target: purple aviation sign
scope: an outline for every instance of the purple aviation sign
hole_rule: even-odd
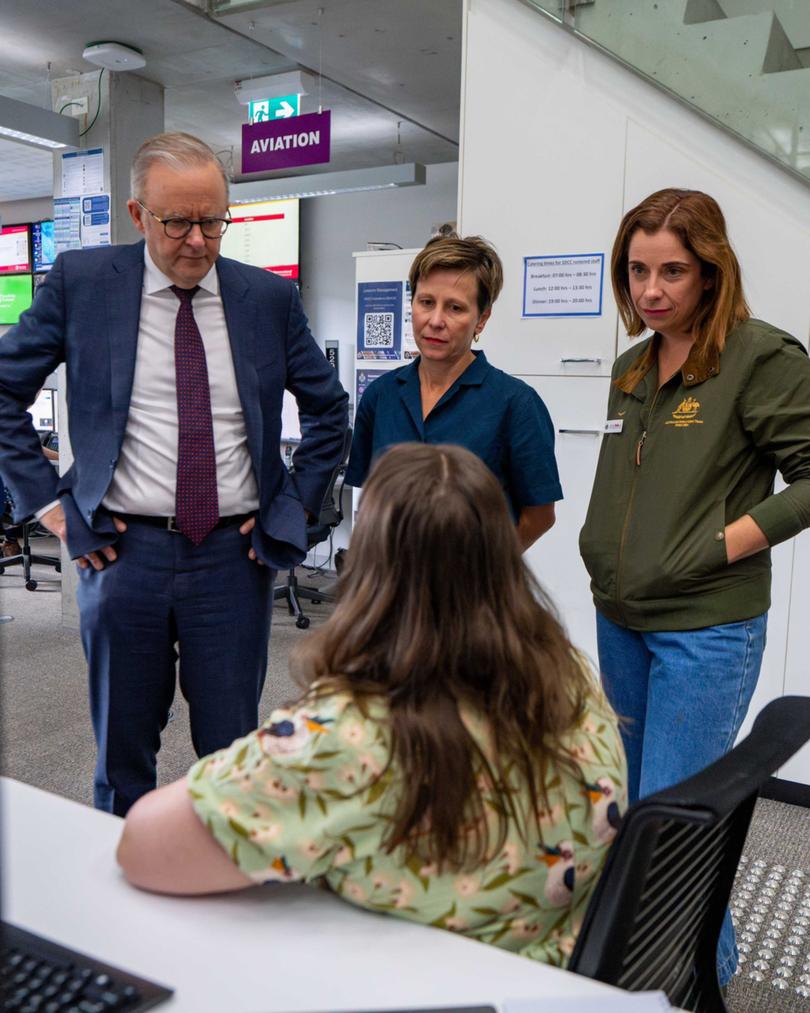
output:
[[[262,172],[327,162],[330,158],[330,110],[319,113],[310,113],[288,119],[242,125],[242,173]]]

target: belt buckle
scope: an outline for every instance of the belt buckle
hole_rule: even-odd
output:
[[[167,518],[167,522],[166,527],[167,531],[175,533],[182,533],[177,526],[177,519],[175,515],[174,515]]]

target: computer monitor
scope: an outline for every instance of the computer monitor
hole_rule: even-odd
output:
[[[45,441],[42,437],[45,432],[54,430],[56,422],[56,398],[54,390],[42,389],[39,393],[33,405],[28,409],[32,417],[34,426],[40,433],[41,441],[45,446]]]
[[[31,260],[30,229],[28,224],[21,225],[8,225],[0,228],[0,275],[15,274],[31,274]]]
[[[18,323],[21,314],[31,306],[33,299],[32,274],[0,274],[0,326]]]
[[[32,223],[31,230],[31,236],[34,272],[45,272],[50,269],[56,257],[54,229],[54,220],[45,220]]]
[[[297,281],[299,277],[299,198],[232,205],[229,209],[232,222],[222,240],[221,251],[223,255]]]

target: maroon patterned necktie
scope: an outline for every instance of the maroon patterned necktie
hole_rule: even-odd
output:
[[[176,528],[198,546],[216,524],[219,516],[215,451],[206,356],[202,338],[193,314],[192,300],[199,287],[183,289],[173,285],[171,289],[180,301],[175,328],[175,362],[178,420],[178,446],[176,496]]]

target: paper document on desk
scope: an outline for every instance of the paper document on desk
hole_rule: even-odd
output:
[[[588,997],[556,997],[552,999],[510,999],[503,1002],[503,1013],[548,1013],[552,1010],[556,1013],[659,1013],[663,1010],[673,1009],[662,991],[652,991]]]

